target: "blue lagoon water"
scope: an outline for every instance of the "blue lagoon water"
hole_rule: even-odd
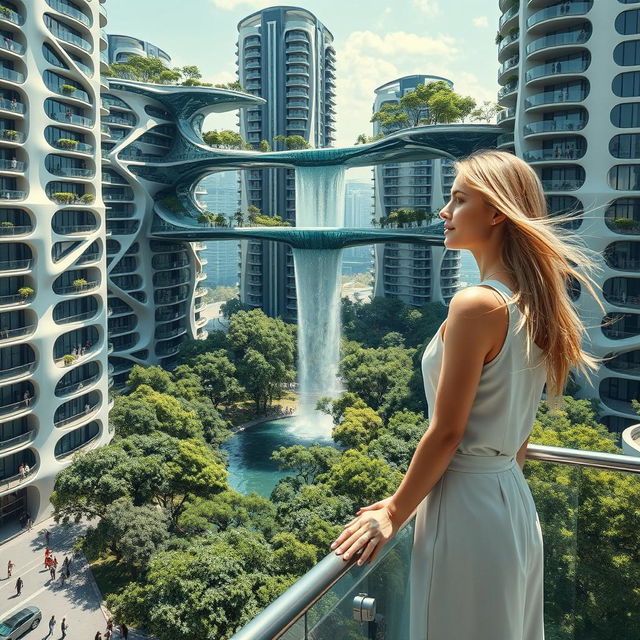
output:
[[[277,464],[270,460],[271,453],[281,446],[287,447],[299,444],[307,446],[317,443],[323,446],[336,446],[329,435],[323,435],[323,430],[298,430],[296,417],[262,423],[238,433],[224,444],[223,448],[229,455],[228,467],[229,474],[228,481],[231,488],[245,495],[253,491],[268,498],[279,480],[294,473],[278,471]]]

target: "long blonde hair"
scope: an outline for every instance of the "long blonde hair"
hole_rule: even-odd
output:
[[[572,278],[582,283],[596,300],[604,313],[605,309],[595,292],[599,285],[588,275],[600,268],[595,259],[598,254],[582,245],[580,237],[561,226],[574,216],[571,212],[550,217],[541,183],[535,171],[525,162],[511,153],[484,149],[455,163],[456,172],[469,186],[482,194],[486,202],[506,216],[502,260],[517,284],[517,291],[511,301],[523,311],[523,319],[516,327],[517,332],[526,324],[528,354],[533,340],[542,350],[547,373],[546,388],[550,408],[559,409],[563,404],[562,394],[573,366],[589,378],[588,369],[596,371],[603,359],[592,356],[582,349],[582,336],[588,332],[573,306],[568,290]]]

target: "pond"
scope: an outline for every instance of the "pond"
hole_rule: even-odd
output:
[[[331,437],[331,419],[321,414],[310,418],[294,417],[274,420],[256,425],[239,432],[226,442],[222,447],[228,454],[228,481],[231,488],[245,495],[253,491],[268,498],[279,480],[293,473],[278,470],[276,463],[270,460],[271,453],[281,446],[289,447],[297,444],[308,446],[317,443],[323,446],[336,446]]]

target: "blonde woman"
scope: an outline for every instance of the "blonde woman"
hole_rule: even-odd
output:
[[[445,248],[471,250],[480,271],[481,283],[457,292],[451,301],[447,318],[424,351],[422,371],[429,410],[429,427],[417,447],[406,475],[393,496],[359,510],[330,547],[347,561],[358,554],[358,563],[371,562],[404,522],[416,513],[410,580],[410,640],[542,640],[544,636],[543,611],[543,540],[535,505],[522,471],[529,436],[545,383],[548,402],[558,408],[571,367],[595,370],[599,361],[582,350],[581,341],[585,328],[574,310],[567,289],[573,279],[582,283],[597,300],[589,273],[597,264],[559,223],[570,216],[548,217],[541,183],[533,170],[516,156],[500,151],[482,151],[456,163],[456,176],[449,201],[439,214],[445,221]]]

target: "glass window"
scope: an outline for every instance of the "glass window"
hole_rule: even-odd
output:
[[[631,191],[640,190],[640,164],[636,165],[616,165],[610,169],[608,176],[609,185],[614,189]]]
[[[640,134],[621,134],[613,137],[610,142],[609,147],[611,155],[617,158],[624,158],[633,159],[640,158]]]
[[[640,102],[632,102],[623,104],[617,105],[612,109],[610,118],[613,125],[620,128],[640,127]]]
[[[625,4],[634,4],[640,2],[640,0],[619,0],[620,3]]]
[[[54,51],[51,46],[45,43],[43,46],[43,54],[45,58],[49,63],[61,68],[68,69],[68,67],[59,57]]]
[[[612,90],[615,95],[621,97],[635,97],[640,96],[640,71],[635,71],[631,72],[624,72],[617,75],[612,82]]]
[[[618,33],[625,35],[640,33],[640,9],[635,9],[622,12],[617,17],[615,23],[615,27]]]
[[[640,40],[632,40],[630,41],[622,42],[615,47],[613,57],[616,64],[623,66],[631,66],[640,64]]]

